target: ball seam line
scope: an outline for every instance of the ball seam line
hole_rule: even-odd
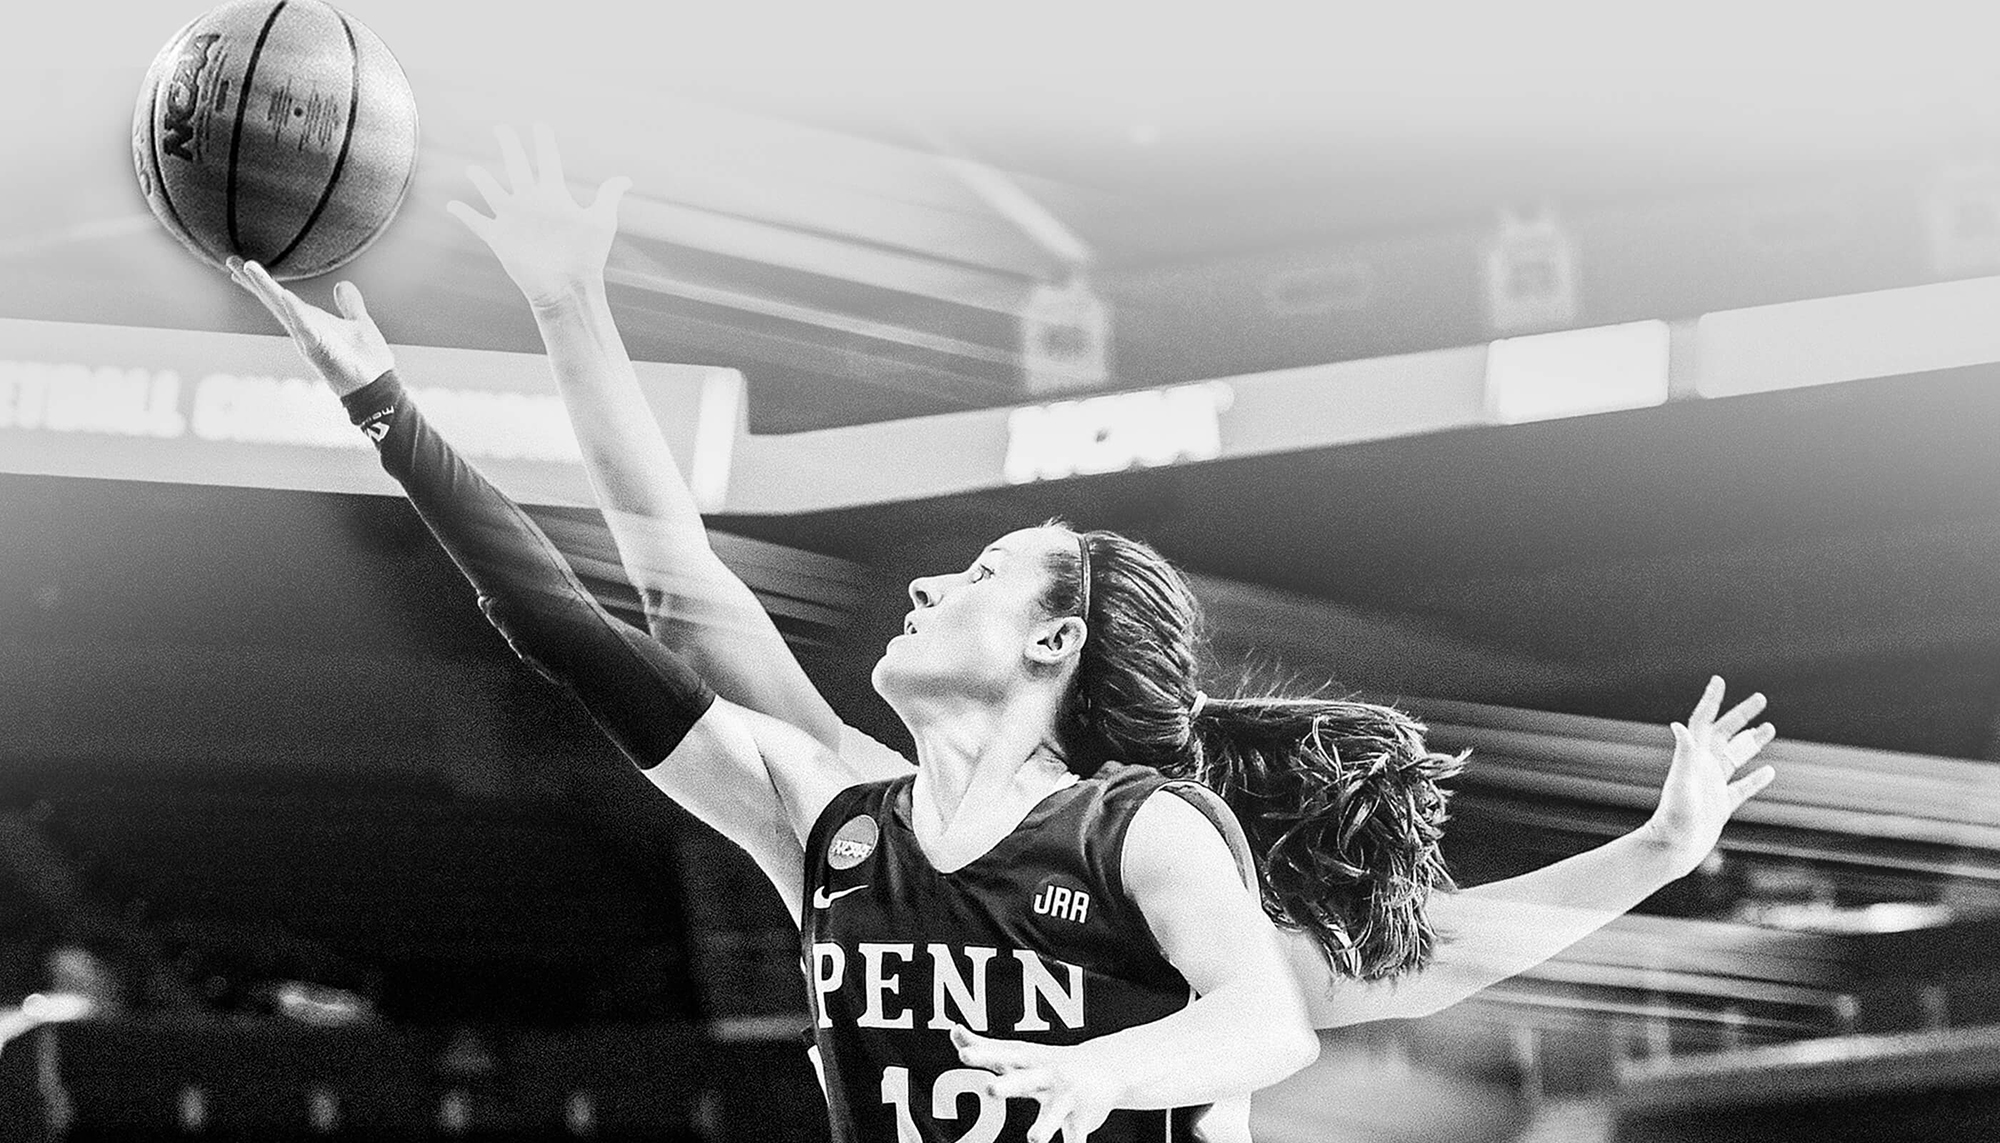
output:
[[[266,268],[275,268],[294,252],[320,217],[338,186],[355,132],[362,78],[360,52],[352,27],[345,14],[335,10],[335,14],[340,20],[350,51],[351,61],[350,104],[341,148],[316,205],[290,243],[269,261]]]
[[[252,256],[242,249],[236,212],[238,164],[242,131],[259,58],[277,18],[288,5],[288,0],[279,0],[267,18],[260,32],[247,62],[233,127],[225,199],[225,214],[230,245],[234,253],[240,256]]]

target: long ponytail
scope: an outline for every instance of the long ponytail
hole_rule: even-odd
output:
[[[1057,740],[1071,768],[1086,776],[1111,759],[1201,781],[1226,799],[1252,844],[1264,908],[1277,924],[1310,933],[1337,972],[1364,980],[1382,979],[1418,969],[1428,962],[1438,940],[1425,908],[1432,890],[1453,887],[1439,847],[1449,798],[1439,783],[1460,771],[1464,758],[1429,751],[1419,722],[1391,707],[1353,700],[1275,696],[1207,698],[1194,685],[1202,637],[1202,612],[1183,576],[1152,547],[1110,531],[1078,532],[1078,550],[1050,557],[1049,613],[1081,615],[1088,631],[1075,678],[1058,719]]]
[[[1454,887],[1440,849],[1449,795],[1439,784],[1462,770],[1464,758],[1428,750],[1420,723],[1395,708],[1361,701],[1271,696],[1208,700],[1195,723],[1200,771],[1194,775],[1224,798],[1244,829],[1256,858],[1265,909],[1276,923],[1309,932],[1333,966],[1345,975],[1370,981],[1414,971],[1428,963],[1438,940],[1425,908],[1432,891]]]

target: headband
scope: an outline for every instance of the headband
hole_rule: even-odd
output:
[[[1078,532],[1080,575],[1078,615],[1088,623],[1090,611],[1091,567],[1087,536]]]

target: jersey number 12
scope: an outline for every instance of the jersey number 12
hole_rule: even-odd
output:
[[[991,1143],[999,1137],[1006,1120],[1005,1100],[987,1093],[986,1086],[994,1077],[992,1073],[977,1069],[959,1068],[941,1073],[932,1088],[930,1114],[935,1119],[959,1119],[959,1101],[971,1095],[979,1100],[977,1115],[968,1131],[956,1143]],[[899,1140],[921,1140],[911,1114],[911,1076],[907,1067],[891,1066],[884,1069],[881,1084],[881,1099],[896,1110]]]

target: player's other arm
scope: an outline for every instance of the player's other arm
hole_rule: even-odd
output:
[[[1215,823],[1176,794],[1155,793],[1134,816],[1121,863],[1127,892],[1139,907],[1166,959],[1186,978],[1198,998],[1186,1008],[1159,1021],[1103,1037],[1080,1049],[1123,1074],[1125,1107],[1173,1107],[1210,1102],[1267,1086],[1313,1061],[1319,1045],[1306,1020],[1303,998],[1280,954],[1275,931]]]
[[[630,579],[640,594],[655,634],[687,658],[721,695],[798,727],[836,751],[841,747],[841,721],[810,681],[756,597],[714,554],[695,502],[646,401],[610,309],[603,270],[615,235],[617,206],[630,180],[607,182],[588,209],[571,199],[551,132],[540,126],[533,166],[511,128],[498,131],[509,189],[476,165],[468,173],[494,215],[489,218],[460,202],[449,210],[489,245],[531,304],[592,485]]]
[[[1048,1140],[1058,1128],[1079,1139],[1115,1108],[1168,1108],[1202,1105],[1247,1095],[1308,1065],[1319,1051],[1298,986],[1280,954],[1276,934],[1213,821],[1175,794],[1161,791],[1135,813],[1124,847],[1122,865],[1126,891],[1138,905],[1165,957],[1183,974],[1198,997],[1185,1008],[1159,1020],[1064,1048],[990,1039],[954,1030],[963,1062],[997,1072],[992,1089],[1003,1096],[1037,1098],[1043,1109],[1030,1139]]]
[[[1443,940],[1431,964],[1411,978],[1368,984],[1335,975],[1314,941],[1298,931],[1282,934],[1287,955],[1307,994],[1315,1027],[1333,1027],[1382,1019],[1423,1017],[1463,1000],[1486,987],[1536,966],[1628,911],[1671,882],[1689,873],[1713,850],[1730,815],[1776,776],[1769,765],[1736,776],[1776,735],[1769,722],[1746,730],[1766,705],[1759,693],[1720,715],[1724,681],[1713,677],[1686,724],[1673,724],[1674,753],[1655,813],[1641,828],[1588,851],[1516,877],[1432,898],[1428,908]]]

